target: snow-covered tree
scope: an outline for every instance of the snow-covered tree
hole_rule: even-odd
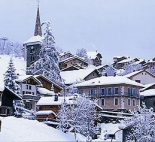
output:
[[[152,108],[148,109],[146,107],[144,103],[143,106],[138,109],[140,110],[136,112],[133,116],[134,117],[128,118],[127,118],[123,121],[121,125],[126,127],[130,128],[130,130],[129,134],[126,139],[126,141],[129,141],[134,140],[138,142],[154,142],[155,140],[155,123],[153,110]]]
[[[88,63],[90,63],[90,59],[88,58],[86,49],[82,48],[81,49],[77,49],[76,54],[77,55],[80,57],[84,58]]]
[[[105,76],[115,76],[116,74],[116,72],[113,66],[111,65],[108,66],[108,68],[107,66],[105,70],[103,70],[102,75]]]
[[[61,110],[60,108],[59,112],[57,116],[59,121],[60,120],[59,126],[58,126],[60,130],[64,131],[62,132],[67,132],[69,127],[69,122],[68,122],[71,112],[70,114],[70,109],[67,103],[66,102],[65,98],[64,101],[61,105]]]
[[[124,75],[131,73],[135,71],[141,70],[142,69],[142,65],[140,64],[136,64],[135,61],[131,61],[130,63],[125,64],[123,68],[124,70],[123,76]]]
[[[0,39],[0,54],[13,55],[17,57],[23,57],[23,53],[22,49],[23,47],[21,43],[14,41],[11,40],[5,37],[1,38]]]
[[[43,44],[40,52],[38,61],[37,61],[28,68],[28,72],[31,74],[35,74],[36,75],[40,74],[45,76],[46,77],[50,80],[62,86],[63,86],[63,82],[61,77],[60,74],[60,70],[58,64],[59,66],[59,54],[55,47],[55,40],[53,34],[52,36],[52,31],[50,27],[50,23],[48,22],[43,23],[46,25],[44,36]]]
[[[21,96],[20,87],[16,82],[15,80],[18,78],[16,72],[15,74],[15,69],[12,58],[11,57],[7,71],[5,72],[4,81],[4,85],[14,92],[18,95]]]
[[[75,97],[75,99],[73,101],[73,105],[69,105],[63,104],[59,112],[60,120],[60,126],[65,126],[66,129],[66,126],[73,127],[76,134],[76,132],[77,132],[82,134],[86,136],[92,136],[96,134],[96,124],[95,126],[96,120],[96,116],[95,103],[84,97],[78,96],[79,97]]]
[[[148,68],[147,71],[153,74],[154,76],[155,74],[155,66],[152,66]]]
[[[22,116],[22,114],[24,111],[24,104],[23,100],[14,100],[13,103],[14,111],[15,109],[14,115],[20,117],[18,116]]]

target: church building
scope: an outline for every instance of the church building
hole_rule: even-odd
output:
[[[25,42],[24,41],[23,47],[24,45],[25,59],[27,62],[27,63],[26,67],[30,67],[31,63],[32,64],[39,59],[39,55],[43,39],[42,34],[41,23],[40,19],[39,6],[38,6],[37,10],[37,14],[35,26],[34,36],[33,36]]]

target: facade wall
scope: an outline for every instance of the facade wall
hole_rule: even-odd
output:
[[[52,83],[41,77],[36,77],[39,79],[43,86],[43,88],[45,88],[49,90],[51,89],[52,85]],[[61,91],[61,89],[54,85],[53,84],[54,90],[54,92],[57,93]]]
[[[26,47],[27,51],[26,55],[27,57],[26,56],[27,60],[26,58],[27,62],[27,67],[28,67],[32,64],[39,59],[39,55],[41,47],[41,45],[37,44],[35,45],[29,45]]]
[[[39,111],[44,110],[51,110],[57,114],[58,114],[60,107],[61,106],[55,105],[48,105],[44,106],[39,106]]]
[[[107,85],[97,86],[81,87],[77,89],[79,89],[79,93],[83,94],[91,98],[95,98],[98,99],[98,104],[105,109],[121,109],[119,108],[131,110],[138,109],[138,105],[140,105],[139,89],[140,89],[139,87],[130,85],[120,84],[121,85]]]
[[[93,72],[86,77],[85,80],[85,81],[99,77],[99,73],[98,75],[97,72],[93,71],[95,72]]]
[[[22,95],[23,94],[28,94],[37,95],[36,88],[36,86],[35,85],[27,84],[21,84]]]
[[[137,81],[135,80],[140,80],[140,83],[143,84],[155,83],[155,78],[146,72],[144,71],[142,72],[141,73],[136,75],[131,78],[132,80]]]

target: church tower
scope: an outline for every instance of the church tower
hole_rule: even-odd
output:
[[[40,19],[39,6],[38,4],[37,13],[37,14],[35,26],[34,36],[38,36],[36,35],[42,36],[42,32]]]
[[[24,44],[25,54],[25,59],[27,63],[27,68],[30,67],[31,63],[32,64],[39,59],[39,55],[43,39],[42,34],[41,24],[40,17],[39,6],[38,4],[37,11],[36,21],[35,25],[34,36],[33,36],[25,42],[24,42],[23,46]]]

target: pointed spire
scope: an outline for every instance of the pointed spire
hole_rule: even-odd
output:
[[[42,32],[40,18],[39,7],[39,3],[38,5],[37,14],[35,27],[34,36],[35,36],[39,35],[42,36]]]

